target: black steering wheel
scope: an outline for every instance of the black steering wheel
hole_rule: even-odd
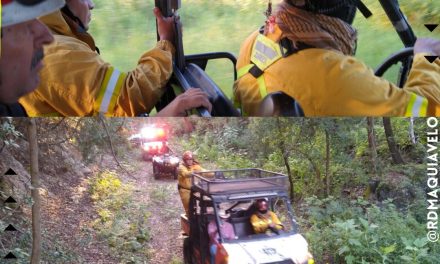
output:
[[[401,81],[398,86],[403,87],[406,80],[406,74],[409,72],[414,52],[414,48],[410,47],[401,50],[387,58],[383,63],[379,65],[379,66],[375,71],[375,75],[379,77],[381,77],[394,65],[400,62],[403,64],[405,72],[402,71],[402,76]]]

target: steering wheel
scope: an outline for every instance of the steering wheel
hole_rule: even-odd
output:
[[[198,108],[197,111],[201,117],[232,117],[230,116],[238,117],[240,114],[220,88],[208,75],[200,66],[194,63],[188,63],[185,68],[181,71],[178,67],[174,66],[172,80],[168,83],[164,94],[156,106],[156,109],[159,111],[172,101],[176,96],[172,86],[174,84],[180,87],[185,91],[191,88],[199,88],[206,93],[213,107],[210,114],[205,108]]]
[[[201,69],[197,64],[189,63],[183,73],[183,76],[192,88],[193,87],[199,88],[207,94],[211,103],[213,107],[211,112],[211,116],[224,117],[236,116],[240,116],[240,114],[223,92],[212,79],[208,76],[206,72]],[[186,90],[182,82],[180,82],[181,86]],[[202,113],[199,109],[199,113],[204,116],[203,111]]]
[[[399,84],[400,87],[404,87],[403,86],[406,81],[406,74],[409,72],[414,51],[414,48],[410,47],[409,48],[405,48],[392,55],[389,57],[381,64],[379,66],[375,71],[375,75],[379,77],[381,77],[394,65],[400,62],[404,65],[404,71],[401,72],[401,77],[403,77],[400,83]]]

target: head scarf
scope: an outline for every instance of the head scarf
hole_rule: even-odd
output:
[[[296,7],[289,3],[289,0],[285,0],[279,5],[275,14],[276,18],[276,22],[283,32],[284,36],[291,40],[296,47],[297,43],[301,42],[313,47],[339,51],[346,55],[354,55],[356,49],[357,37],[357,31],[349,24],[338,18],[307,11],[300,8]]]

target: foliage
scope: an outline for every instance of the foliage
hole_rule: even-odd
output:
[[[324,197],[326,170],[326,130],[329,137],[330,150],[328,174],[330,187],[330,194],[339,195],[343,190],[367,185],[371,177],[379,176],[373,174],[370,169],[371,165],[365,119],[356,118],[352,119],[265,119],[254,118],[243,121],[224,119],[210,122],[200,121],[193,121],[197,131],[175,139],[183,149],[189,149],[195,151],[201,161],[207,163],[214,168],[231,168],[260,167],[268,170],[287,173],[287,169],[283,157],[287,157],[291,172],[295,197],[299,200],[312,194]],[[411,163],[407,166],[391,167],[389,163],[389,152],[382,126],[381,119],[375,119],[375,127],[379,157],[376,162],[381,176],[391,171],[397,171],[409,176],[420,175],[420,170],[414,171],[417,166]],[[409,162],[413,161],[420,162],[419,154],[425,151],[420,137],[420,143],[414,146],[407,135],[409,119],[403,118],[392,119],[398,144]],[[424,120],[416,120],[416,135],[422,136],[425,130],[418,128]]]
[[[436,243],[428,243],[426,236],[426,231],[423,224],[417,222],[411,213],[405,214],[398,211],[390,200],[376,205],[362,199],[354,200],[349,202],[331,197],[321,200],[315,197],[311,197],[306,199],[301,208],[302,216],[302,223],[308,241],[315,258],[319,263],[329,262],[334,263],[434,263],[440,256],[440,245]]]
[[[1,118],[0,121],[0,139],[3,143],[3,144],[0,148],[0,149],[4,147],[5,146],[12,146],[16,148],[20,147],[16,143],[17,138],[21,136],[23,136],[22,133],[17,130],[16,129],[13,123],[13,119],[9,118]]]
[[[105,120],[103,121],[107,123],[105,127],[103,122],[97,118],[82,118],[77,127],[78,132],[75,139],[85,162],[85,163],[89,164],[95,161],[105,153],[110,153],[110,139],[115,147],[115,154],[119,155],[123,153],[122,146],[125,150],[127,144],[126,138],[119,136],[117,132],[122,128],[124,121],[116,118],[112,119],[112,123]],[[105,128],[106,127],[108,130],[108,135]]]
[[[93,223],[93,225],[103,239],[107,240],[110,247],[115,248],[116,256],[120,257],[125,263],[137,263],[142,260],[148,258],[148,249],[144,244],[150,240],[150,232],[147,225],[149,213],[145,205],[132,203],[133,194],[133,186],[122,182],[115,172],[109,171],[105,171],[92,178],[89,182],[89,189],[97,211],[98,217]]]

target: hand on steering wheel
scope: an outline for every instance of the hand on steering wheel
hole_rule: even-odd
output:
[[[212,109],[212,106],[208,99],[208,95],[200,89],[196,88],[192,88],[181,94],[178,96],[169,104],[163,109],[157,113],[156,117],[168,117],[185,116],[187,115],[186,111],[200,107],[205,107],[210,113]]]

